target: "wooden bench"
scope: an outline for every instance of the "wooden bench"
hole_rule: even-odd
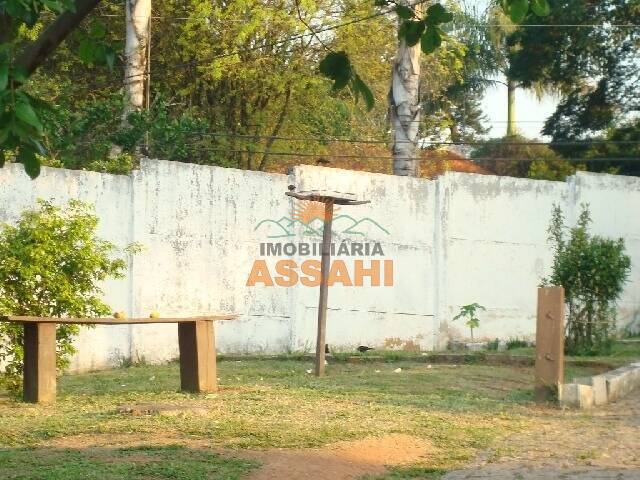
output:
[[[181,318],[136,318],[126,319],[104,318],[71,318],[12,316],[0,316],[0,321],[24,324],[24,350],[23,397],[25,402],[54,402],[56,397],[56,324],[105,325],[117,325],[177,323],[180,361],[181,390],[193,392],[209,392],[217,390],[216,356],[215,343],[214,321],[234,319],[236,315],[214,315],[208,316]]]

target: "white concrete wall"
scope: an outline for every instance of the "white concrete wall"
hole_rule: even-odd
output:
[[[363,226],[364,239],[382,244],[386,259],[394,260],[395,287],[333,287],[330,292],[327,342],[334,348],[350,348],[362,344],[391,347],[431,349],[445,346],[448,339],[468,336],[463,324],[451,321],[461,304],[477,302],[487,307],[476,336],[484,338],[530,336],[534,334],[536,290],[542,276],[549,273],[551,255],[546,232],[553,203],[560,204],[571,221],[582,203],[590,203],[595,234],[625,238],[634,269],[620,304],[620,323],[640,322],[640,220],[632,208],[640,204],[640,178],[581,173],[564,183],[467,174],[449,173],[433,181],[308,166],[297,167],[287,176],[146,159],[130,177],[46,168],[36,181],[29,180],[18,164],[0,169],[0,221],[14,221],[23,209],[33,205],[38,197],[61,203],[73,197],[94,203],[101,219],[100,234],[121,247],[133,241],[142,243],[146,250],[132,259],[128,278],[105,284],[105,300],[116,310],[126,310],[130,316],[147,316],[152,309],[164,315],[189,316],[223,311],[240,313],[240,319],[217,324],[218,351],[231,353],[314,350],[318,288],[245,286],[253,261],[259,258],[260,241],[319,241],[298,231],[295,237],[276,240],[266,238],[267,231],[255,227],[262,220],[289,216],[294,201],[283,194],[292,183],[300,190],[323,189],[352,192],[371,201],[369,205],[342,207],[340,214],[373,219],[389,232]],[[160,361],[177,356],[177,327],[173,325],[100,327],[83,331],[78,341],[79,352],[72,365],[76,371],[113,365],[121,356]],[[337,233],[335,241],[353,242],[355,237]],[[272,266],[277,258],[265,259]]]

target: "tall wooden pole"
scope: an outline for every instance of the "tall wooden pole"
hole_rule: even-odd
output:
[[[317,333],[316,354],[315,375],[319,377],[324,375],[325,369],[326,320],[328,293],[328,278],[330,267],[331,246],[333,209],[333,202],[328,200],[325,204],[321,264],[321,275],[320,292],[318,312],[318,326]]]
[[[538,289],[535,372],[535,400],[542,402],[557,398],[558,390],[564,379],[564,318],[565,314],[564,289],[561,285],[552,287],[542,287]]]

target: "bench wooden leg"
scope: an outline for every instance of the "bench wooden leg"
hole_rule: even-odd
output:
[[[181,387],[182,391],[201,392],[211,392],[217,390],[217,381],[215,339],[214,325],[212,321],[193,321],[178,323],[179,348],[180,352],[180,365]]]
[[[37,323],[24,323],[24,362],[23,385],[23,399],[27,402],[54,402],[56,397],[56,323]]]

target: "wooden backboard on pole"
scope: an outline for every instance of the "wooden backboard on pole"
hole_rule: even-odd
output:
[[[323,233],[321,264],[321,279],[319,301],[316,346],[315,375],[319,377],[324,376],[325,370],[325,352],[328,288],[328,279],[330,267],[330,255],[331,249],[333,208],[334,204],[341,205],[360,205],[369,203],[369,200],[356,200],[354,194],[350,193],[319,190],[295,192],[292,185],[286,195],[303,201],[319,202],[324,204]]]
[[[542,287],[538,289],[536,341],[535,378],[535,401],[547,401],[556,399],[559,386],[563,383],[564,377],[564,323],[565,311],[564,288],[560,286]]]

